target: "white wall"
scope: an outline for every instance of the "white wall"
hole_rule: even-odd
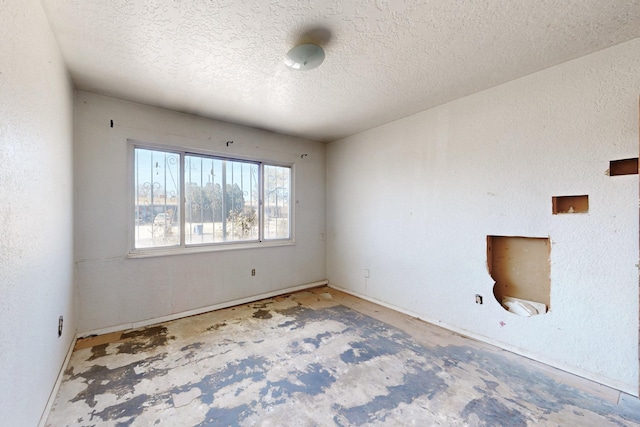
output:
[[[327,153],[327,178],[328,278],[332,284],[413,313],[425,319],[638,395],[638,175],[607,177],[608,160],[638,157],[638,97],[640,93],[640,39],[628,42],[330,144]],[[487,271],[486,235],[551,237],[551,312],[526,319],[503,310],[492,295],[493,282]],[[551,215],[551,196],[589,194],[589,214]],[[484,305],[475,304],[475,293],[484,295]],[[365,280],[363,269],[370,269],[370,278]]]
[[[39,420],[73,339],[75,328],[74,294],[73,290],[72,89],[64,64],[38,0],[10,0],[2,3],[0,15],[0,141],[0,222],[2,226],[0,246],[0,405],[3,409],[0,424],[10,426],[36,426]],[[64,329],[62,337],[58,338],[57,329],[59,315],[64,315]]]
[[[75,93],[76,276],[79,313],[79,333],[98,330],[145,321],[318,281],[325,279],[325,243],[321,236],[325,231],[325,145],[314,142],[127,102],[82,92]],[[127,258],[129,247],[129,221],[133,216],[129,199],[129,162],[128,139],[205,150],[232,156],[246,156],[267,160],[294,163],[295,173],[296,219],[296,242],[295,246],[273,247],[136,259]],[[250,276],[251,268],[256,268],[256,277]],[[226,147],[228,140],[235,142]]]

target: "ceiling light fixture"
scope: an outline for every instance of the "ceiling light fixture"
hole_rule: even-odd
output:
[[[298,45],[291,49],[286,55],[284,61],[289,68],[302,71],[311,70],[321,65],[325,57],[324,50],[319,45],[308,43]]]

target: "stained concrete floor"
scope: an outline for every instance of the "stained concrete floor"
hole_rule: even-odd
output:
[[[51,426],[408,426],[640,426],[640,401],[608,388],[456,334],[340,292],[324,287],[137,329],[78,341],[46,425]]]

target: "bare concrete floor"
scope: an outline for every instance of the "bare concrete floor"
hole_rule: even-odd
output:
[[[47,426],[405,426],[640,426],[640,401],[608,388],[459,335],[327,287],[322,287],[139,329],[79,340],[47,421]]]

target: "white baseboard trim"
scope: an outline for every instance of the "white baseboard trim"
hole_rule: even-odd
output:
[[[632,388],[627,385],[569,365],[547,358],[532,353],[479,334],[445,323],[439,320],[430,318],[420,314],[385,302],[358,292],[330,283],[327,285],[332,288],[368,301],[385,307],[443,328],[472,339],[489,344],[502,349],[547,365],[553,368],[561,370],[586,379],[624,393],[637,397],[639,396],[639,389]]]
[[[61,384],[64,374],[67,368],[78,337],[76,333],[71,341],[71,343],[59,372],[48,400],[37,427],[44,427],[47,421],[50,412]]]
[[[144,327],[182,318],[217,310],[248,303],[289,293],[317,287],[321,286],[328,285],[328,279],[287,288],[221,303],[187,311],[181,312],[137,322],[127,323],[117,325],[109,327],[86,331],[78,334],[79,338],[103,334]]]

